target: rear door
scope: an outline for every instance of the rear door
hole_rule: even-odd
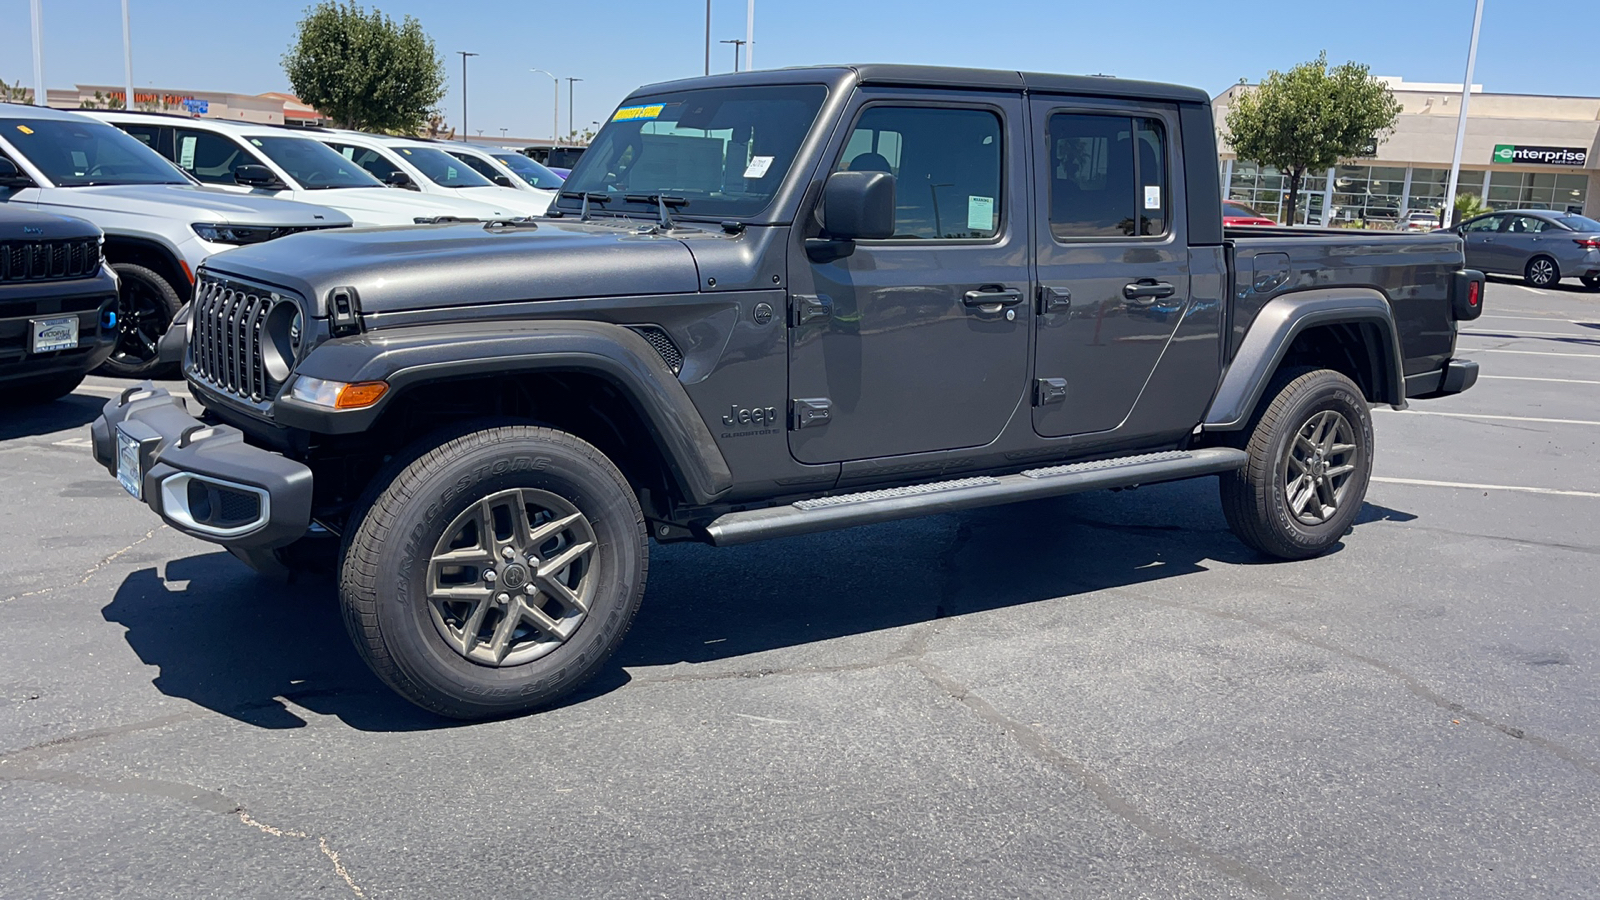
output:
[[[1188,250],[1184,216],[1185,202],[1176,149],[1178,124],[1175,106],[1042,97],[1033,99],[1035,243],[1039,287],[1033,418],[1037,434],[1053,437],[1117,431],[1134,407],[1183,316],[1190,297]]]
[[[791,453],[803,463],[829,463],[980,446],[993,441],[1017,411],[1026,391],[1030,311],[1028,199],[1021,94],[864,89],[855,97],[827,153],[828,171],[884,171],[896,176],[897,220],[893,239],[857,241],[853,256],[819,263],[807,258],[798,227],[789,258],[792,305],[790,339]]]

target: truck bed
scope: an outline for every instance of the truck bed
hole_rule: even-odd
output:
[[[1369,287],[1383,293],[1392,306],[1404,357],[1404,374],[1408,376],[1438,370],[1453,355],[1456,333],[1451,308],[1451,276],[1465,265],[1461,238],[1450,232],[1413,233],[1356,231],[1340,229],[1242,227],[1224,229],[1233,288],[1227,354],[1231,359],[1259,310],[1272,298],[1291,291],[1350,286]]]

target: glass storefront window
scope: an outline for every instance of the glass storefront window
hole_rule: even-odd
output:
[[[1439,167],[1412,168],[1409,193],[1405,191],[1406,169],[1402,167],[1351,164],[1335,167],[1330,221],[1339,224],[1359,223],[1371,228],[1399,228],[1402,212],[1435,212],[1444,205],[1450,169]],[[1487,198],[1484,191],[1485,169],[1463,169],[1459,172],[1458,194],[1474,194],[1494,209],[1526,208],[1582,211],[1585,207],[1588,174],[1543,172],[1533,173],[1493,171]],[[1281,222],[1289,221],[1284,205],[1287,192],[1286,180],[1276,169],[1236,160],[1227,196],[1254,207],[1260,213]],[[1296,221],[1321,223],[1326,173],[1307,173],[1302,183]]]

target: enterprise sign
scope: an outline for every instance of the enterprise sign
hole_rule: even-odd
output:
[[[1587,151],[1582,148],[1549,147],[1502,145],[1496,145],[1490,162],[1500,164],[1527,163],[1564,166],[1583,167],[1587,162]]]

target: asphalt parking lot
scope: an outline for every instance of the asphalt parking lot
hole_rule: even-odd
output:
[[[1377,475],[1358,525],[1334,554],[1294,565],[1262,563],[1226,532],[1212,479],[949,515],[734,549],[655,547],[646,603],[626,644],[603,675],[570,704],[533,716],[472,726],[436,720],[394,697],[366,671],[344,637],[330,583],[271,584],[213,548],[165,529],[89,458],[86,427],[116,382],[94,380],[68,400],[0,422],[0,897],[1570,897],[1595,897],[1600,872],[1600,296],[1575,287],[1538,291],[1498,278],[1459,351],[1484,367],[1479,385],[1461,397],[1376,413]]]

